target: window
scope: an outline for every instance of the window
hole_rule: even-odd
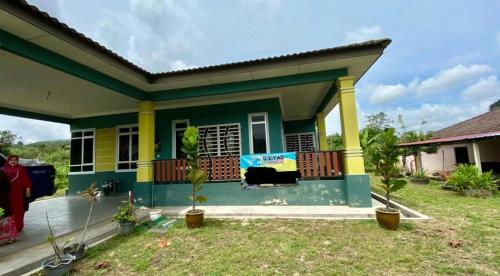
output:
[[[249,114],[250,136],[250,151],[252,154],[265,153],[269,153],[269,141],[268,132],[267,117],[267,113],[260,113],[258,114]]]
[[[173,137],[172,138],[172,154],[174,159],[177,158],[185,158],[187,157],[185,153],[181,150],[182,146],[182,138],[184,134],[185,131],[189,125],[189,120],[180,120],[176,121],[173,121],[172,124],[173,131],[172,132]]]
[[[94,130],[79,130],[71,132],[70,168],[70,172],[73,173],[94,172],[94,145],[95,139]]]
[[[468,150],[467,147],[456,147],[454,148],[456,164],[469,164],[470,162],[468,154]]]
[[[138,152],[138,126],[121,126],[117,128],[118,135],[117,136],[117,170],[134,170],[137,168]]]
[[[286,151],[289,152],[297,152],[314,151],[316,150],[315,139],[315,134],[313,133],[298,133],[294,134],[287,134],[285,135],[285,139]]]
[[[201,126],[198,128],[199,132],[199,139],[200,155],[201,157],[228,156],[236,156],[240,155],[241,151],[240,144],[240,124],[223,124],[225,125]]]

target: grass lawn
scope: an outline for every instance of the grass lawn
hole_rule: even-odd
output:
[[[73,273],[77,275],[128,275],[132,274],[155,275],[265,275],[284,274],[289,275],[312,274],[365,274],[382,275],[411,274],[418,275],[441,274],[473,274],[498,275],[500,268],[500,198],[498,194],[488,199],[474,199],[462,197],[454,192],[441,190],[437,181],[425,186],[410,184],[395,194],[394,199],[433,218],[430,222],[404,222],[398,231],[389,231],[380,228],[375,220],[352,221],[290,220],[281,219],[240,221],[207,219],[203,229],[187,230],[183,221],[179,221],[165,235],[148,233],[145,226],[138,227],[136,233],[127,237],[120,236],[89,250],[86,258],[75,265]],[[111,265],[106,269],[94,270],[97,261],[108,261]],[[372,178],[372,183],[379,181]]]

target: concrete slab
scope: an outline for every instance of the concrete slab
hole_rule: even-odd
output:
[[[12,244],[8,244],[0,245],[0,258],[45,242],[48,235],[48,230],[44,212],[48,213],[50,223],[56,237],[62,236],[83,228],[86,221],[90,205],[87,199],[79,196],[68,196],[32,202],[25,216],[25,226],[22,232],[18,236],[18,241]],[[110,219],[113,214],[116,213],[118,205],[124,200],[128,200],[126,196],[116,196],[112,197],[100,197],[94,207],[93,214],[91,218],[90,225],[92,225]]]

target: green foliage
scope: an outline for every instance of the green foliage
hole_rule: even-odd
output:
[[[0,208],[0,217],[1,219],[4,215],[5,211],[3,208]]]
[[[338,133],[333,133],[335,134],[328,135],[327,138],[327,143],[330,151],[331,150],[342,150],[343,148],[342,138],[340,134]]]
[[[386,192],[386,209],[389,210],[389,197],[391,193],[397,191],[405,186],[406,181],[401,179],[393,179],[394,176],[399,173],[399,171],[396,165],[399,161],[400,149],[398,146],[398,138],[395,134],[394,128],[387,128],[377,138],[377,142],[369,149],[369,154],[376,173],[382,176],[380,187]]]
[[[125,222],[136,223],[137,219],[135,215],[135,208],[133,204],[128,201],[122,201],[122,205],[118,207],[118,213],[113,216],[112,220],[116,222],[122,223]]]
[[[7,156],[11,154],[10,148],[14,143],[16,139],[21,138],[10,130],[0,130],[0,153],[1,153]]]
[[[55,187],[60,190],[65,190],[68,186],[68,181],[70,150],[69,140],[58,140],[56,141],[46,141],[23,145],[14,145],[10,148],[12,153],[24,158],[31,159],[38,159],[43,162],[54,166],[56,171]]]
[[[199,159],[198,129],[193,126],[189,126],[185,131],[182,140],[183,145],[182,150],[187,156],[187,160],[189,167],[187,178],[192,184],[192,195],[188,197],[192,202],[192,209],[195,209],[196,202],[202,203],[206,201],[206,197],[202,196],[198,196],[195,194],[202,189],[202,184],[207,181],[207,176],[205,171],[199,168]]]
[[[448,183],[454,186],[459,190],[470,189],[478,189],[494,191],[497,187],[494,176],[493,176],[492,172],[480,173],[475,165],[463,164],[459,164],[453,173],[449,176]]]
[[[429,176],[428,178],[426,170],[422,169],[419,169],[421,170],[417,170],[413,175],[413,178],[418,179],[429,179]]]

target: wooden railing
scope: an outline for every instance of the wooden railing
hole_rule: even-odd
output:
[[[303,179],[309,178],[328,177],[341,176],[343,170],[342,166],[343,162],[342,157],[342,151],[325,151],[323,152],[297,152],[297,168],[301,174]]]
[[[240,180],[240,167],[239,156],[224,156],[222,157],[215,157],[202,159],[201,162],[200,167],[208,173],[208,181],[223,181]],[[154,179],[155,183],[174,183],[176,182],[183,183],[187,181],[187,170],[188,168],[186,159],[170,159],[166,160],[154,160]]]
[[[324,152],[297,152],[297,168],[301,174],[302,179],[314,179],[341,176],[343,170],[342,151],[326,151]],[[209,181],[232,181],[240,179],[240,161],[239,156],[224,156],[222,157],[215,157],[202,159],[200,167],[205,170],[208,174]],[[154,160],[154,179],[155,183],[183,183],[187,182],[187,170],[188,168],[186,159],[170,159],[166,160]]]

